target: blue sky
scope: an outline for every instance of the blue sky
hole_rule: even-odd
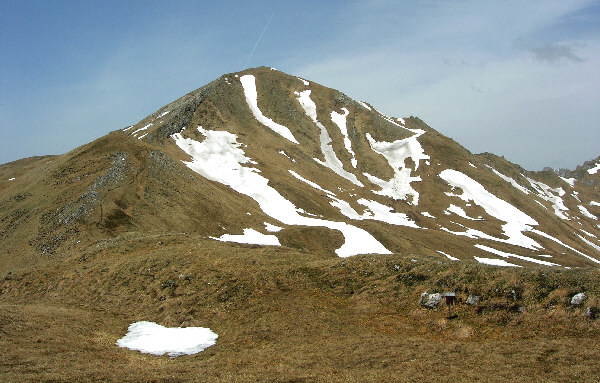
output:
[[[341,90],[353,98],[369,102],[383,112],[397,117],[417,116],[437,130],[459,142],[474,153],[493,152],[534,171],[546,166],[571,168],[600,155],[600,1],[551,0],[537,1],[277,1],[25,1],[5,0],[0,3],[0,135],[0,163],[34,155],[62,153],[138,121],[164,105],[224,74],[263,64]]]

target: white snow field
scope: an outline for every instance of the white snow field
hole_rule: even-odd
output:
[[[341,114],[334,111],[331,112],[331,118],[333,122],[337,125],[341,132],[344,137],[344,144],[346,149],[351,156],[351,163],[354,168],[358,167],[357,166],[357,161],[355,157],[355,154],[352,149],[351,142],[350,138],[349,138],[346,124],[347,120],[346,119],[349,113],[348,109],[342,108],[344,114]]]
[[[430,159],[430,156],[426,155],[422,147],[417,139],[426,132],[424,130],[410,129],[405,128],[389,119],[389,121],[402,128],[415,133],[413,136],[392,142],[376,142],[368,132],[366,136],[372,149],[376,152],[384,156],[394,171],[394,177],[387,181],[378,178],[367,173],[363,173],[371,182],[382,188],[378,191],[374,191],[374,193],[390,197],[397,200],[406,200],[414,205],[418,205],[419,198],[419,194],[409,183],[421,181],[421,176],[411,177],[411,169],[405,166],[405,160],[410,157],[415,165],[414,172],[418,169],[420,161]],[[412,199],[408,200],[409,195]]]
[[[457,197],[465,201],[471,201],[480,206],[490,215],[502,221],[507,222],[502,227],[504,233],[509,239],[500,241],[519,246],[531,249],[543,248],[539,244],[521,232],[530,230],[539,223],[535,220],[505,201],[488,192],[482,185],[461,172],[451,169],[447,169],[438,174],[441,178],[453,187],[460,187],[464,192],[460,195],[446,193],[447,195]],[[473,234],[482,233],[475,230],[471,230]]]
[[[350,181],[358,186],[363,187],[364,185],[359,181],[355,175],[347,171],[343,168],[343,164],[336,155],[332,145],[332,140],[324,126],[318,121],[316,105],[310,97],[311,90],[306,90],[299,92],[295,92],[298,100],[305,112],[317,126],[320,130],[320,138],[321,150],[324,156],[325,162],[315,158],[313,159],[325,167],[327,167],[342,177]]]
[[[481,216],[477,218],[473,218],[467,215],[465,211],[460,207],[453,204],[450,204],[450,205],[445,211],[446,214],[449,215],[453,213],[463,218],[471,220],[484,220]]]
[[[224,131],[214,131],[206,130],[199,126],[198,131],[206,137],[204,141],[200,142],[188,138],[184,138],[178,133],[172,136],[178,146],[185,152],[192,157],[192,161],[184,162],[189,168],[206,178],[229,186],[236,191],[250,197],[256,201],[265,214],[287,225],[321,226],[340,231],[345,239],[344,244],[335,251],[338,256],[345,257],[360,254],[392,254],[367,231],[343,222],[335,222],[301,215],[295,205],[286,199],[275,189],[268,185],[268,179],[259,174],[259,169],[255,168],[242,166],[241,164],[254,163],[250,158],[246,157],[235,134]]]
[[[246,244],[266,245],[277,246],[281,246],[281,245],[278,239],[275,235],[269,235],[263,234],[255,230],[250,228],[246,228],[241,235],[224,234],[220,237],[209,237],[209,238],[224,242],[232,242]]]
[[[208,328],[198,327],[176,328],[168,328],[149,321],[142,321],[133,323],[129,326],[127,334],[122,338],[116,341],[117,346],[155,355],[160,355],[167,354],[172,357],[196,354],[215,344],[218,335]]]
[[[266,126],[283,137],[294,143],[298,144],[298,142],[288,128],[275,122],[269,118],[263,115],[258,106],[255,78],[253,75],[244,75],[239,78],[244,90],[244,94],[249,107],[256,119],[262,124]]]

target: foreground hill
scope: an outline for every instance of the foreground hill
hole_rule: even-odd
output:
[[[570,172],[530,172],[490,153],[475,155],[414,117],[394,118],[381,114],[370,104],[352,99],[335,90],[268,68],[256,68],[222,77],[168,105],[134,125],[111,133],[64,155],[31,158],[0,165],[0,342],[5,380],[222,381],[365,381],[417,380],[516,381],[519,376],[538,376],[549,381],[598,378],[598,349],[585,340],[598,338],[597,299],[599,295],[600,229],[599,157]],[[174,360],[146,356],[113,346],[130,322],[149,319],[168,326],[209,326],[220,335],[216,345],[197,355]],[[428,310],[417,304],[423,292],[455,292],[459,303],[450,317],[445,309]],[[572,306],[571,298],[585,292],[584,302]],[[465,304],[471,294],[482,299],[477,305]],[[464,362],[478,368],[465,372]]]

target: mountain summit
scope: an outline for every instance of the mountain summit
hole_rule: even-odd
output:
[[[285,247],[343,257],[360,254],[423,253],[453,260],[474,261],[503,266],[543,265],[568,267],[600,264],[599,195],[597,187],[599,161],[589,163],[587,171],[575,170],[577,178],[560,177],[552,172],[531,173],[492,154],[475,155],[414,117],[397,118],[384,115],[366,102],[353,100],[339,91],[269,68],[261,67],[223,76],[169,104],[135,124],[61,156],[27,159],[1,166],[3,196],[0,240],[7,251],[0,263],[7,266],[62,253],[128,232],[158,232],[191,233],[222,241]]]

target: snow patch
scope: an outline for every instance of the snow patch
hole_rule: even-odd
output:
[[[446,209],[445,213],[449,216],[452,212],[453,213],[463,218],[471,220],[484,220],[481,216],[477,218],[473,218],[468,216],[464,210],[460,207],[453,204],[449,204],[451,205]]]
[[[303,182],[318,190],[326,193],[330,195],[330,196],[334,196],[336,195],[332,192],[325,189],[324,189],[317,184],[311,181],[304,178],[292,170],[288,170],[290,174],[292,174],[294,177]]]
[[[406,201],[418,206],[419,194],[409,183],[414,182],[421,181],[421,176],[411,177],[411,169],[405,166],[406,159],[411,158],[415,165],[414,172],[418,169],[420,161],[430,159],[430,156],[426,155],[417,138],[424,134],[425,130],[416,130],[404,128],[415,133],[413,136],[392,142],[376,142],[368,132],[366,136],[372,149],[376,152],[384,156],[394,171],[394,177],[388,181],[380,179],[367,173],[363,173],[371,182],[379,186],[382,189],[373,193],[388,196],[394,199],[407,200],[408,196],[412,197],[411,201]]]
[[[296,78],[298,79],[303,82],[303,83],[305,86],[309,86],[311,84],[308,81],[299,77]]]
[[[596,174],[600,169],[600,162],[598,162],[595,166],[595,167],[588,169],[587,172],[591,175]]]
[[[576,235],[584,242],[592,247],[596,250],[600,252],[600,246],[590,241],[578,234]]]
[[[575,185],[575,178],[568,178],[560,177],[559,175],[559,178],[568,184],[572,187],[576,186]]]
[[[250,228],[243,229],[243,234],[239,235],[224,234],[220,237],[209,237],[209,238],[220,241],[225,242],[232,242],[246,244],[266,245],[277,246],[281,245],[278,239],[275,235],[266,235],[259,232],[255,230]]]
[[[421,214],[426,217],[432,218],[435,219],[436,217],[432,215],[428,212],[422,212]]]
[[[585,217],[590,218],[594,220],[595,220],[599,219],[594,215],[589,212],[583,205],[578,205],[578,207],[581,212]]]
[[[293,162],[296,162],[296,160],[292,158],[288,155],[282,150],[280,150],[279,153],[283,155]]]
[[[594,238],[598,238],[595,235],[584,230],[580,229],[580,231],[581,231],[587,235],[588,236]]]
[[[151,123],[149,124],[148,124],[141,128],[136,130],[130,134],[134,135],[139,132],[145,130],[154,125],[155,124]]]
[[[290,141],[297,144],[299,143],[288,128],[275,122],[269,118],[263,115],[258,106],[257,99],[257,92],[255,78],[253,75],[245,75],[239,78],[243,87],[246,100],[253,115],[259,122]]]
[[[264,222],[265,228],[267,231],[272,232],[278,232],[282,230],[283,230],[283,228],[266,222]]]
[[[218,335],[208,328],[199,327],[173,328],[168,328],[149,321],[140,321],[129,325],[127,334],[116,342],[117,346],[155,355],[160,355],[167,354],[172,357],[196,354],[215,344]]]
[[[343,169],[343,164],[337,157],[332,146],[332,140],[324,126],[318,121],[316,104],[310,99],[311,90],[304,90],[303,92],[294,92],[298,96],[298,100],[305,112],[320,129],[320,139],[321,149],[325,159],[325,162],[315,158],[314,160],[320,164],[332,170],[337,174],[344,178],[361,187],[365,186],[357,179],[355,175]]]
[[[442,251],[438,250],[437,251],[437,252],[445,256],[449,259],[453,261],[458,261],[461,260],[448,254]]]
[[[484,258],[475,256],[474,259],[483,264],[494,265],[494,266],[513,267],[521,267],[523,266],[516,265],[505,261],[500,259]]]
[[[600,203],[595,201],[591,201],[588,203],[592,206],[600,206]]]
[[[8,181],[13,181],[17,178],[13,177],[11,178],[9,178]]]
[[[364,102],[360,101],[357,101],[361,106],[370,111],[372,110],[372,108]]]

